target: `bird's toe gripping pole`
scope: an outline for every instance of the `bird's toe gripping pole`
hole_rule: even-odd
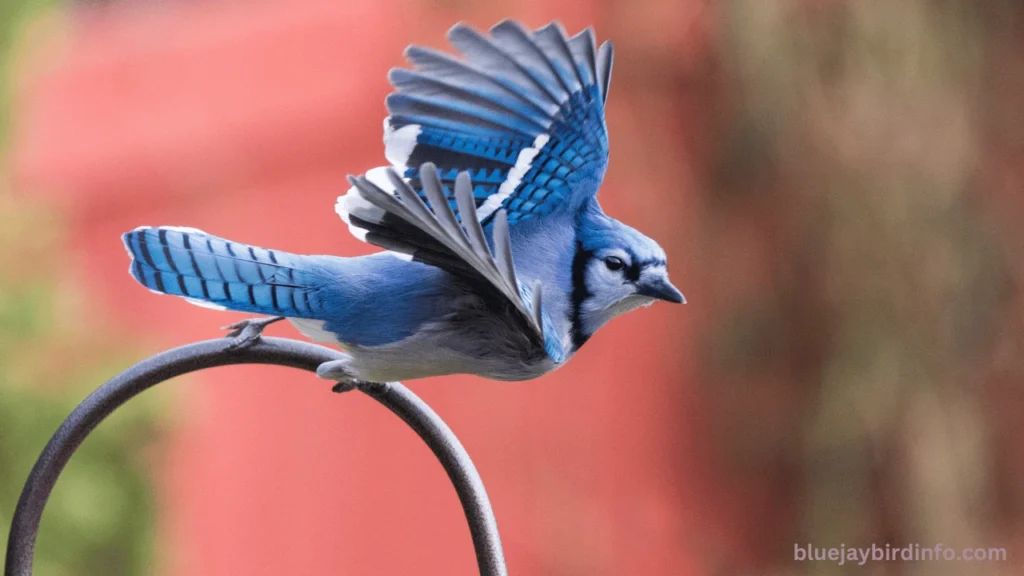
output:
[[[260,338],[264,329],[271,324],[285,319],[284,315],[274,317],[245,319],[230,325],[221,328],[224,330],[232,330],[225,336],[228,338],[234,338],[234,342],[232,342],[231,349],[246,348],[256,343]]]

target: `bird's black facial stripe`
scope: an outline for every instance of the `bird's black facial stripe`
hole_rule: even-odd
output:
[[[626,279],[631,282],[636,282],[639,280],[641,268],[641,265],[635,262],[624,269],[624,274]]]
[[[585,280],[587,263],[595,257],[594,252],[584,249],[582,242],[577,241],[576,250],[572,264],[572,274],[571,315],[570,319],[572,344],[574,349],[578,350],[589,338],[589,334],[584,334],[581,316],[583,301],[590,296]]]
[[[644,260],[638,260],[634,258],[632,265],[625,269],[625,275],[628,281],[635,282],[639,281],[641,271],[644,269],[650,267],[666,266],[666,262],[665,259],[659,258],[652,258]]]

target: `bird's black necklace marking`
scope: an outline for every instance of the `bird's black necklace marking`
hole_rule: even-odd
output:
[[[572,263],[572,275],[571,312],[571,335],[573,350],[577,350],[589,339],[590,335],[584,333],[581,318],[581,311],[582,303],[591,295],[587,289],[585,277],[587,264],[593,257],[593,252],[583,248],[582,242],[577,240],[575,252]]]

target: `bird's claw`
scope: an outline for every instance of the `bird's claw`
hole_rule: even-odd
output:
[[[245,319],[230,325],[222,327],[223,330],[232,330],[225,336],[228,338],[235,338],[229,349],[236,349],[248,347],[256,343],[260,338],[264,329],[269,325],[286,318],[282,316],[276,317]]]
[[[342,393],[350,391],[356,389],[357,386],[355,381],[340,381],[335,384],[331,389],[332,392],[337,393]]]
[[[372,394],[379,393],[387,388],[388,384],[375,382],[370,382],[352,379],[339,381],[330,389],[335,393],[342,393],[357,389]]]

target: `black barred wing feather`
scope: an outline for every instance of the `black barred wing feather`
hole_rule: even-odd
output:
[[[436,168],[429,163],[420,167],[422,190],[417,192],[393,169],[386,170],[389,185],[381,186],[364,176],[349,178],[355,191],[346,196],[348,224],[362,232],[361,238],[370,243],[393,251],[406,254],[476,282],[512,304],[549,355],[557,363],[564,362],[565,355],[560,341],[553,335],[541,306],[542,290],[539,282],[525,287],[517,278],[513,260],[507,218],[503,208],[495,212],[491,234],[493,253],[480,222],[473,218],[460,218],[460,214],[471,213],[476,210],[471,179],[467,171],[456,175],[453,193],[447,191]],[[448,197],[454,200],[454,206],[448,202]]]
[[[510,225],[561,210],[572,211],[597,192],[608,162],[608,141],[603,113],[612,63],[612,46],[607,41],[597,50],[591,28],[569,38],[557,22],[531,32],[514,21],[503,21],[485,35],[462,23],[453,27],[447,36],[462,58],[418,46],[410,46],[405,53],[413,69],[393,69],[389,76],[395,90],[386,100],[390,115],[385,122],[386,157],[422,200],[429,202],[418,167],[426,161],[436,165],[440,179],[450,185],[461,171],[468,171],[474,184],[472,194],[476,217],[487,227],[503,207]],[[455,209],[456,199],[450,195],[445,199]]]

